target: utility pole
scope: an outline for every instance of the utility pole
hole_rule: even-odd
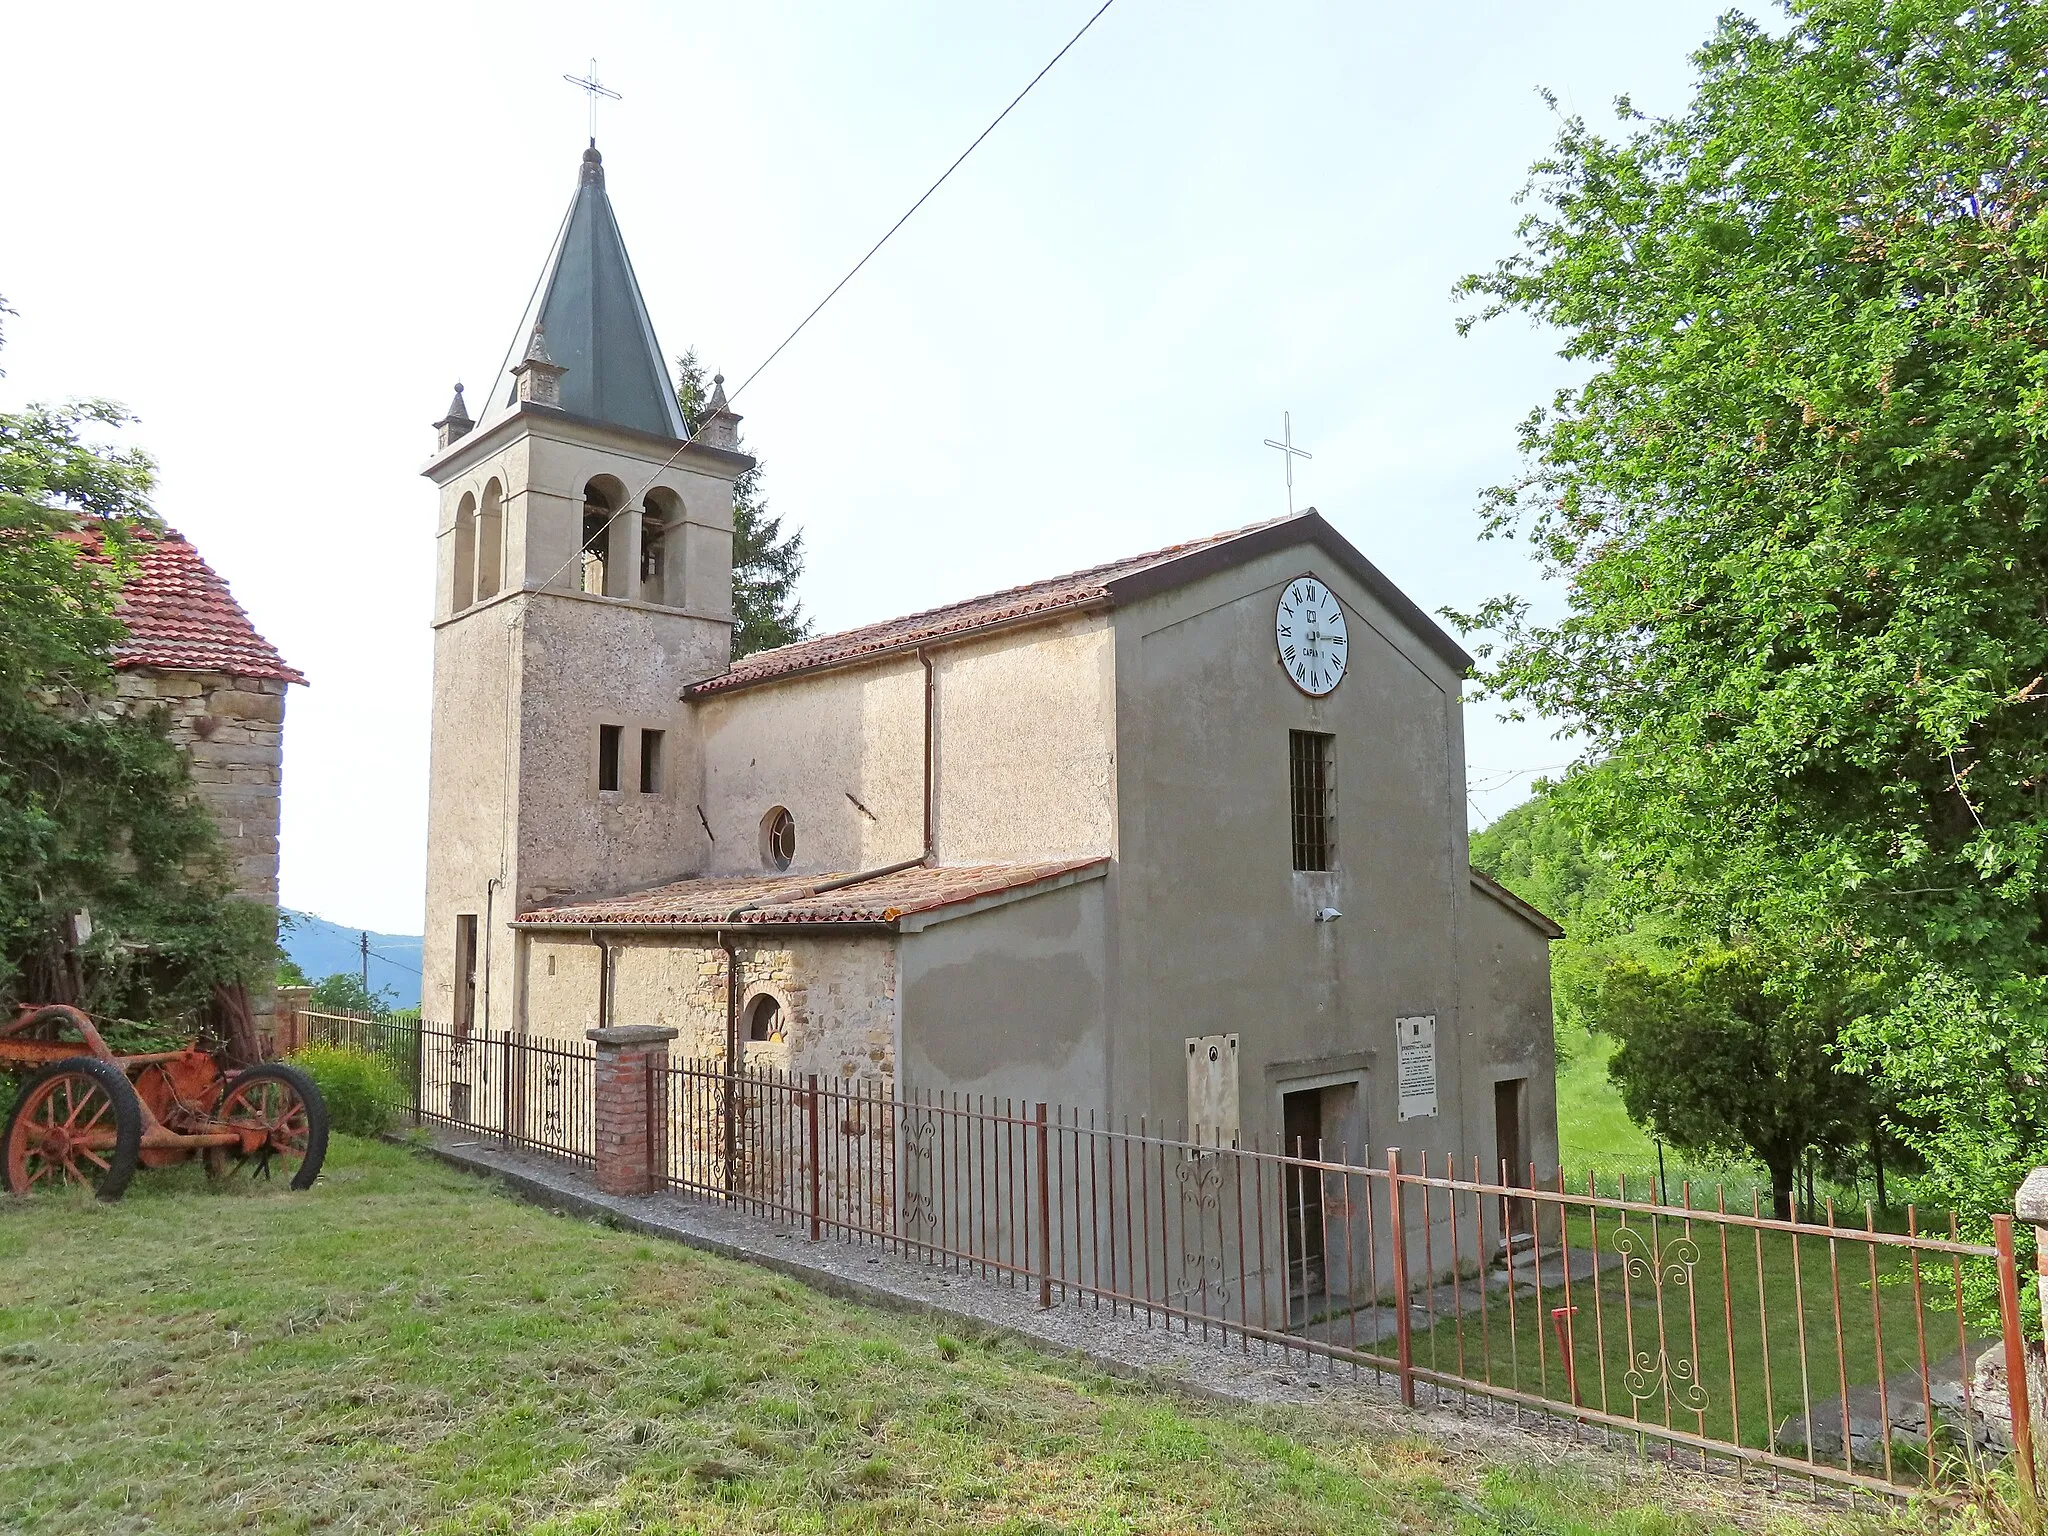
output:
[[[364,994],[367,996],[369,991],[368,972],[369,947],[366,931],[359,931],[359,945],[361,960],[361,981]]]

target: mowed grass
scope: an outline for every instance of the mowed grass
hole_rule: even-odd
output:
[[[1732,1528],[1735,1495],[1598,1460],[1575,1466],[1555,1446],[1494,1440],[1433,1445],[1398,1410],[1212,1409],[998,1341],[951,1338],[924,1322],[827,1299],[769,1273],[543,1211],[402,1149],[338,1137],[327,1174],[312,1192],[215,1193],[196,1169],[141,1175],[119,1206],[57,1196],[0,1205],[0,1530],[46,1533],[277,1531],[570,1532],[1044,1530],[1096,1531],[1684,1533]],[[1741,1525],[1785,1527],[1796,1517],[1752,1509]]]

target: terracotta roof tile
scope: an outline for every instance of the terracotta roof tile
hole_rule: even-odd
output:
[[[693,927],[724,924],[736,907],[756,902],[773,903],[734,919],[735,925],[892,924],[903,917],[1018,889],[1107,864],[1104,857],[1037,862],[913,868],[840,890],[814,894],[818,886],[843,877],[838,874],[698,877],[623,896],[530,911],[516,919],[522,925],[575,928],[612,925]]]
[[[735,663],[728,671],[689,687],[686,697],[705,697],[793,673],[845,663],[870,655],[964,634],[979,629],[1107,599],[1111,582],[1289,521],[1275,519],[1080,571],[902,617],[757,653]]]
[[[224,581],[180,534],[168,531],[138,538],[137,565],[123,589],[115,614],[127,625],[128,636],[117,649],[114,664],[117,669],[146,667],[177,671],[215,672],[304,684],[305,676],[287,664],[274,647],[258,633]],[[92,558],[99,558],[98,538],[87,532],[77,536]]]

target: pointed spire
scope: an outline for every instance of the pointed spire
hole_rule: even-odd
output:
[[[730,409],[723,387],[723,374],[715,374],[712,394],[698,421],[692,440],[708,446],[738,452],[738,426],[743,417]]]
[[[549,353],[543,324],[535,322],[523,360],[512,370],[518,402],[559,408],[561,403],[560,382],[567,369],[555,363]]]
[[[686,435],[673,387],[608,198],[601,155],[593,142],[582,154],[575,194],[477,425],[484,432],[525,404],[546,404],[583,419],[677,441]],[[550,399],[538,393],[538,371],[552,366],[559,385]],[[536,331],[544,333],[545,356],[529,357]]]
[[[437,449],[444,449],[470,432],[473,424],[465,406],[462,383],[458,382],[454,387],[453,398],[443,418],[433,424],[438,434]]]

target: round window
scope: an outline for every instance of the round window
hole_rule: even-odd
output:
[[[777,805],[764,816],[761,829],[762,857],[764,864],[778,870],[786,870],[793,861],[796,845],[796,836],[793,815],[785,808]]]

